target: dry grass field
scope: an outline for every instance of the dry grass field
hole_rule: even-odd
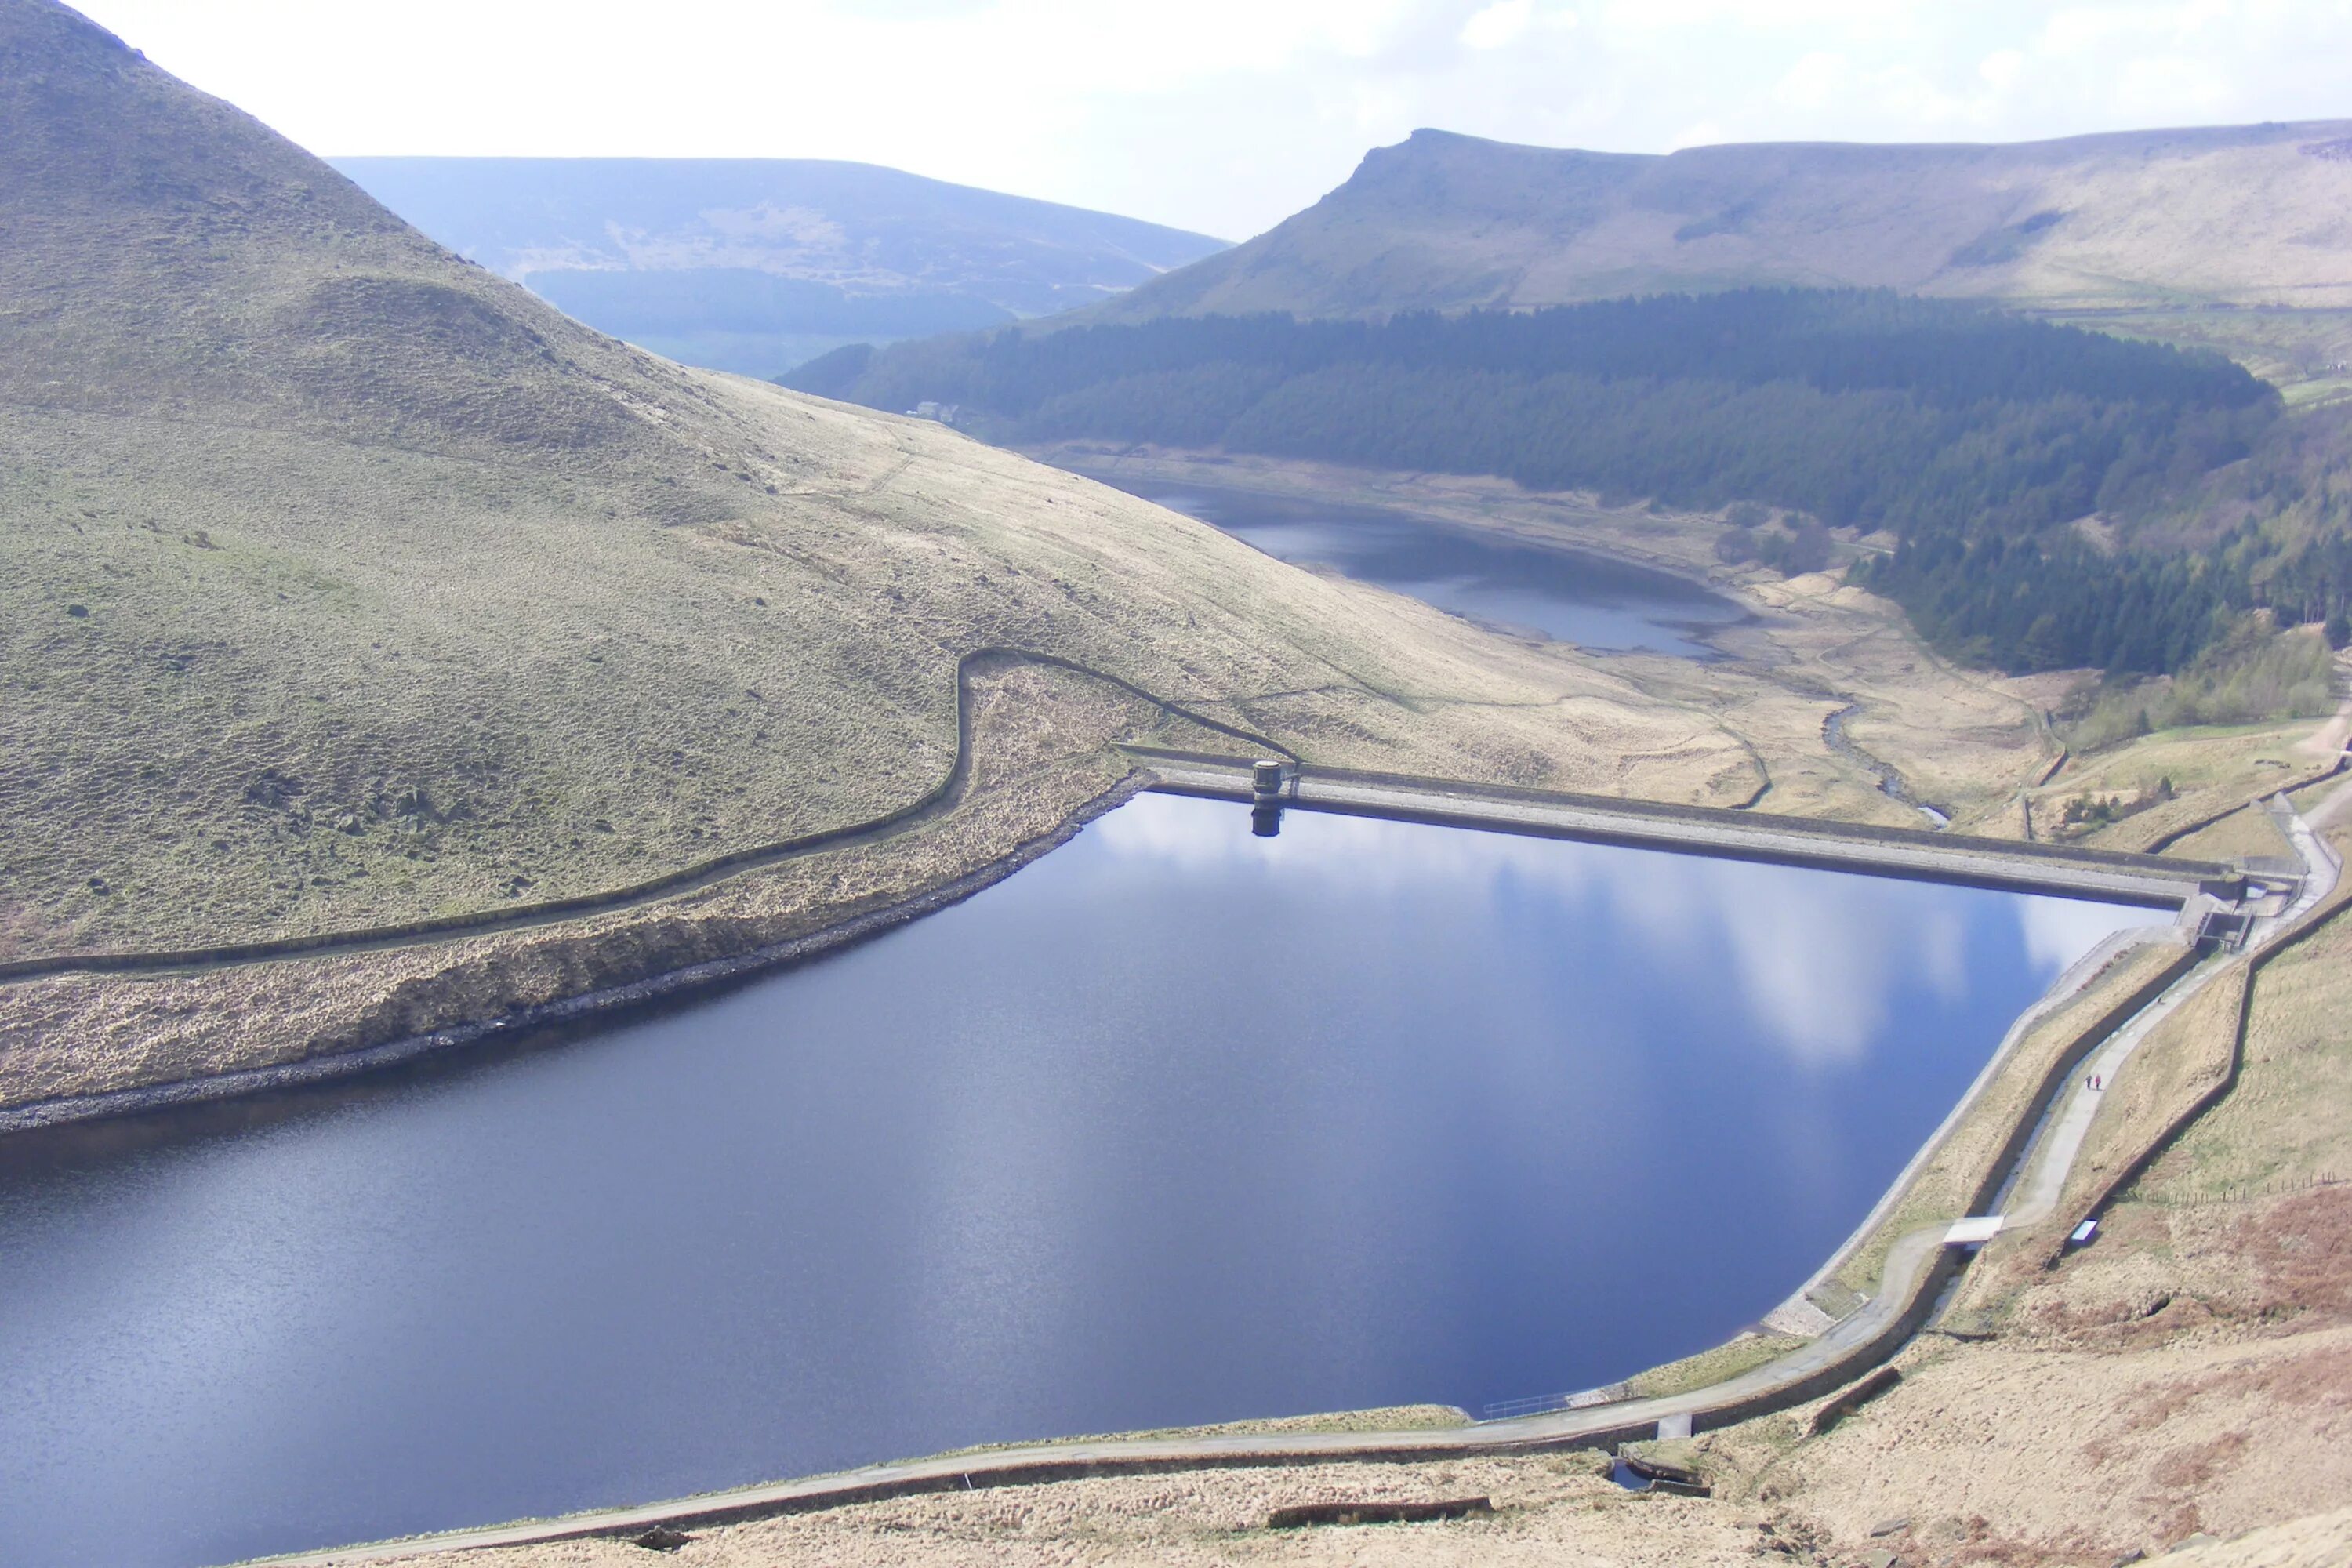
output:
[[[2347,1027],[2352,987],[2352,921],[2339,919],[2318,935],[2263,968],[2256,984],[2256,1000],[2245,1042],[2242,1083],[2227,1100],[2202,1119],[2144,1184],[2143,1199],[2169,1206],[2233,1204],[2287,1197],[2320,1188],[2352,1190],[2352,1027]],[[2352,1255],[2338,1250],[2329,1262],[2352,1265]]]

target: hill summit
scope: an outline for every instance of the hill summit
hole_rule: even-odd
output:
[[[681,380],[441,250],[315,159],[229,106],[187,88],[77,14],[42,0],[10,0],[0,7],[0,287],[9,353],[0,359],[0,399],[18,405],[334,432],[346,437],[567,450],[634,445],[652,430],[628,410],[687,392]]]
[[[1769,143],[1705,146],[1656,156],[1513,145],[1428,129],[1368,154],[1349,182],[1265,235],[1162,278],[1095,310],[1097,321],[1281,310],[1309,317],[1549,305],[1620,295],[1761,285],[1884,287],[1909,293],[2001,299],[2051,307],[2222,305],[2352,306],[2352,121],[2115,133],[2015,144],[1897,145]]]

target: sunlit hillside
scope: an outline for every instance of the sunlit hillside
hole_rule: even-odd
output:
[[[1734,746],[1710,725],[1484,636],[1423,607],[1285,568],[1197,524],[940,430],[678,367],[602,336],[418,235],[322,163],[229,106],[190,89],[53,0],[4,0],[0,22],[0,929],[16,952],[211,942],[438,914],[594,889],[909,803],[937,784],[954,752],[957,658],[993,645],[1054,653],[1328,752],[1400,747],[1448,769],[1700,795]],[[1585,721],[1538,721],[1535,709],[1570,695],[1591,700]]]

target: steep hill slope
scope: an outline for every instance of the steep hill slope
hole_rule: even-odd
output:
[[[690,363],[764,377],[849,341],[882,341],[981,327],[1083,307],[1223,248],[1224,241],[1125,217],[940,182],[876,165],[816,160],[352,157],[334,163],[362,187],[442,245],[531,289],[590,325]]]
[[[2312,308],[2352,306],[2352,121],[2120,133],[2009,145],[1745,144],[1695,148],[1659,157],[1517,146],[1429,130],[1369,154],[1348,183],[1269,232],[1100,306],[1094,319],[1133,321],[1161,315],[1282,310],[1318,316],[1496,305],[1529,307],[1623,294],[1759,284],[1863,286],[2070,307],[2223,305]]]
[[[1647,701],[1625,683],[1510,647],[1415,605],[1286,569],[1200,525],[940,430],[683,369],[603,337],[413,231],[332,171],[233,109],[189,89],[53,0],[0,0],[0,957],[252,940],[492,909],[633,883],[729,850],[869,819],[924,797],[956,752],[958,659],[1008,644],[1073,660],[1314,749],[1398,748],[1447,772],[1504,772],[1676,795],[1748,788],[1738,747],[1709,721]],[[11,1023],[0,1005],[0,1081],[12,1047],[68,1038],[67,1026]],[[1000,826],[940,876],[1014,847]]]

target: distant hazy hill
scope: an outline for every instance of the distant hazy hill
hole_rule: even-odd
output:
[[[530,288],[588,324],[688,362],[767,376],[848,341],[877,342],[988,326],[1088,305],[1223,248],[1223,241],[1131,219],[949,184],[866,163],[799,160],[358,157],[335,164],[384,205],[451,249]]]
[[[2009,145],[1746,144],[1639,156],[1518,146],[1427,130],[1369,154],[1348,183],[1263,236],[1153,282],[1097,310],[1094,320],[1135,321],[1160,315],[1282,310],[1318,316],[1498,305],[1528,307],[1643,292],[1759,284],[1854,285],[2065,306],[2229,304],[2352,307],[2352,121],[2121,133]]]

